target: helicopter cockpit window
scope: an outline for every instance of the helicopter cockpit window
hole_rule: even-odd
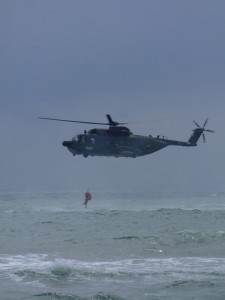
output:
[[[82,137],[82,134],[77,134],[79,135],[74,136],[72,140],[75,141],[80,141]]]

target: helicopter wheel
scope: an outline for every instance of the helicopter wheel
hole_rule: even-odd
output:
[[[87,158],[88,156],[88,154],[83,154],[83,157]]]

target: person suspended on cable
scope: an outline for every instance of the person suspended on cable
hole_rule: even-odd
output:
[[[85,192],[85,197],[83,205],[84,203],[85,207],[86,209],[87,207],[88,200],[89,202],[92,198],[92,197],[91,193],[87,190],[86,194]]]

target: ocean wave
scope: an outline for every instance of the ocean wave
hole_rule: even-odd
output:
[[[141,238],[142,237],[134,236],[121,236],[123,237],[118,237],[112,238],[115,240],[140,240]]]
[[[138,277],[142,278],[147,284],[152,283],[158,283],[164,280],[168,281],[168,278],[176,278],[176,280],[206,280],[218,277],[225,277],[225,258],[203,258],[195,257],[173,258],[151,259],[129,259],[117,261],[100,261],[88,262],[72,259],[68,259],[57,257],[50,257],[44,254],[40,255],[29,254],[27,255],[21,255],[11,256],[5,255],[0,257],[0,278],[6,279],[6,278],[19,282],[31,283],[35,285],[40,284],[45,285],[48,281],[66,283],[82,282],[99,280],[116,281],[124,281],[131,280]]]
[[[176,244],[196,243],[202,244],[205,243],[211,243],[212,245],[216,243],[223,242],[225,242],[225,231],[222,231],[222,230],[210,233],[193,230],[181,230],[183,231],[178,231],[173,233],[171,236],[171,240],[175,241]]]
[[[44,300],[45,298],[48,299],[50,298],[52,300],[127,300],[125,299],[115,295],[110,294],[106,294],[100,293],[94,296],[88,297],[81,297],[76,295],[72,295],[57,293],[47,292],[49,293],[43,293],[34,295],[34,296],[39,297],[40,297]]]
[[[204,232],[191,229],[186,229],[184,230],[177,231],[169,230],[165,230],[165,232],[160,236],[146,236],[140,235],[117,236],[112,238],[113,240],[118,241],[122,241],[133,242],[131,241],[150,243],[158,246],[166,244],[170,245],[189,244],[195,243],[196,244],[210,244],[212,245],[216,243],[219,245],[219,243],[225,243],[225,231],[221,230],[213,232]]]

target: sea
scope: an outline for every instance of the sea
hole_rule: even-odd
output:
[[[225,191],[184,191],[153,190],[137,192],[92,191],[92,198],[86,209],[83,204],[85,191],[57,192],[0,192],[0,300],[131,300],[186,299],[225,300]]]

